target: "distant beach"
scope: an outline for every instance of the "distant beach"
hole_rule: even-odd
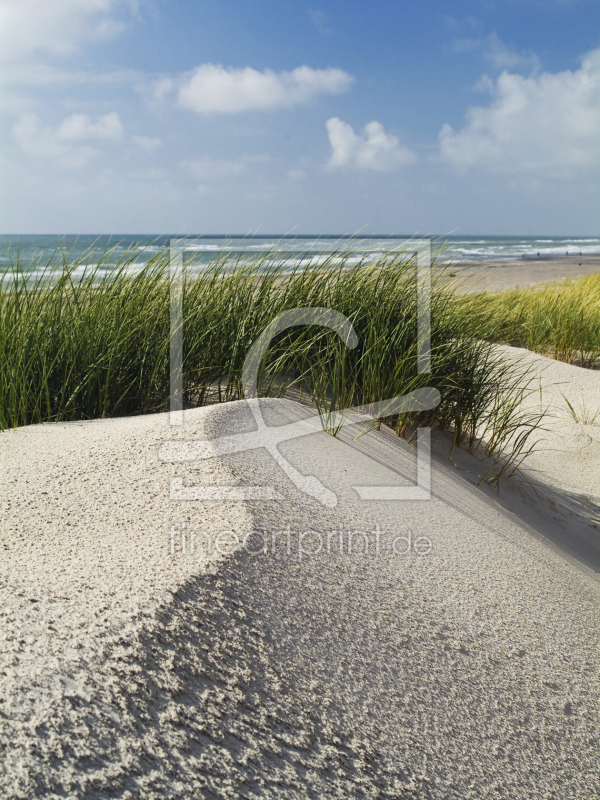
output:
[[[526,257],[519,259],[490,259],[475,263],[465,262],[458,265],[461,269],[457,272],[458,284],[458,291],[503,291],[515,288],[537,285],[542,283],[580,277],[585,275],[600,273],[600,255],[562,256]]]

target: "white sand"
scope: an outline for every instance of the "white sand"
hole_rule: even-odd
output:
[[[160,462],[160,445],[171,438],[203,439],[255,429],[244,402],[188,412],[184,431],[169,428],[167,415],[76,424],[34,426],[0,434],[3,469],[3,673],[2,747],[6,748],[0,794],[8,798],[366,797],[449,798],[592,798],[598,796],[598,664],[600,585],[596,571],[600,549],[593,498],[600,476],[595,425],[584,429],[590,445],[564,415],[555,417],[552,437],[568,437],[569,458],[554,449],[535,462],[537,484],[512,478],[497,490],[474,488],[483,464],[463,453],[447,461],[447,437],[436,437],[431,501],[359,501],[353,485],[404,485],[415,481],[415,451],[388,431],[372,432],[355,442],[350,428],[337,440],[320,433],[280,445],[280,450],[303,475],[314,475],[338,496],[338,507],[329,510],[295,488],[264,449],[187,465]],[[184,524],[197,533],[268,531],[268,554],[251,555],[245,549],[226,555],[171,551],[171,527]],[[184,485],[273,485],[283,499],[259,503],[169,500],[169,476],[183,477]],[[379,553],[372,532],[368,554],[335,545],[298,559],[298,531],[373,531],[379,526]],[[542,361],[542,402],[558,400],[551,384],[569,373],[570,388],[593,401],[600,375]],[[310,412],[286,401],[265,401],[265,418],[270,425],[293,421]],[[395,556],[390,548],[396,537],[411,534],[412,554]],[[291,553],[281,537],[274,548],[271,534],[291,527]],[[429,554],[413,552],[418,536],[432,541]],[[316,549],[318,538],[305,537],[305,549]],[[248,546],[258,550],[262,539],[254,537]]]
[[[516,288],[528,287],[544,283],[600,273],[600,256],[580,256],[572,254],[566,257],[511,259],[500,259],[484,261],[478,264],[457,263],[455,269],[457,277],[457,287],[460,292],[483,291],[504,291]]]
[[[533,412],[544,412],[543,429],[537,437],[539,444],[527,461],[527,472],[536,474],[545,483],[567,491],[589,497],[600,506],[600,371],[584,369],[541,356],[521,348],[499,347],[503,355],[516,359],[518,363],[531,367],[537,377],[531,383],[531,390],[522,407]]]

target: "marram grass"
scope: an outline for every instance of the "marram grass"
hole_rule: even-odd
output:
[[[331,410],[375,402],[427,386],[437,387],[443,400],[434,411],[392,416],[382,421],[408,436],[419,423],[452,431],[454,445],[467,445],[472,452],[482,449],[502,466],[491,474],[496,478],[525,454],[537,421],[522,415],[519,404],[528,384],[527,377],[500,361],[489,341],[482,340],[480,327],[487,314],[458,306],[441,268],[434,273],[431,297],[431,372],[420,376],[417,371],[416,332],[416,272],[414,263],[402,256],[387,255],[378,262],[348,265],[342,252],[287,273],[276,254],[267,253],[253,261],[216,259],[199,277],[188,271],[183,285],[183,394],[186,407],[243,398],[241,374],[248,349],[272,319],[285,310],[303,307],[333,308],[349,317],[358,336],[359,346],[349,351],[334,333],[313,325],[285,330],[274,339],[261,367],[261,393],[282,394],[290,385],[316,402],[326,421]],[[134,254],[127,255],[115,266],[107,268],[107,253],[94,268],[82,271],[82,264],[63,261],[62,269],[22,270],[18,260],[1,284],[0,327],[1,378],[0,391],[0,429],[36,423],[152,413],[169,409],[169,254],[159,253],[142,269],[132,275]]]
[[[462,296],[458,301],[458,313],[460,317],[470,314],[477,318],[481,335],[490,341],[517,345],[558,360],[588,368],[593,368],[600,364],[600,275],[591,275],[584,277],[530,288],[518,289],[494,294],[485,293]]]

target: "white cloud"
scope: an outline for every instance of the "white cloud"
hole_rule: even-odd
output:
[[[540,69],[540,63],[538,57],[530,51],[519,53],[506,46],[498,36],[494,32],[486,38],[484,45],[484,56],[489,63],[498,70],[503,69],[516,68],[536,70]]]
[[[100,117],[95,123],[87,114],[74,114],[64,120],[57,129],[56,138],[63,141],[77,141],[94,138],[117,140],[123,137],[123,127],[117,112],[112,112]]]
[[[276,73],[267,69],[261,72],[249,67],[242,69],[227,69],[219,65],[205,64],[195,69],[179,89],[179,104],[199,113],[232,113],[255,109],[263,109],[293,105],[305,102],[318,93],[337,94],[347,90],[354,79],[341,69],[313,69],[307,66],[301,66],[290,72]]]
[[[47,159],[58,159],[64,166],[76,168],[82,166],[93,157],[99,155],[100,151],[82,142],[91,139],[118,139],[122,134],[122,126],[118,115],[114,112],[99,118],[95,123],[87,115],[75,114],[67,118],[56,128],[42,125],[35,113],[29,112],[21,115],[20,119],[13,127],[13,134],[22,150],[32,157]]]
[[[470,37],[453,39],[451,43],[451,50],[457,53],[479,51],[483,57],[494,69],[499,70],[512,68],[527,69],[534,71],[540,69],[540,61],[536,54],[531,51],[524,51],[520,53],[510,48],[493,32],[486,37],[474,38]]]
[[[161,77],[153,82],[152,87],[152,94],[154,99],[159,102],[163,101],[166,95],[170,92],[173,87],[173,81],[167,77]]]
[[[158,138],[154,138],[145,136],[133,135],[132,140],[133,144],[148,153],[151,153],[158,149],[162,144],[161,140]]]
[[[578,168],[600,165],[600,49],[590,52],[583,60],[581,69],[553,74],[546,72],[526,78],[504,71],[494,84],[490,82],[494,98],[491,106],[471,108],[467,113],[467,126],[457,133],[448,124],[444,125],[439,135],[441,157],[463,171],[471,167],[477,167],[506,172],[543,171],[555,174],[567,174]]]
[[[154,112],[164,112],[166,109],[166,102],[168,97],[175,87],[175,80],[166,76],[162,76],[157,78],[149,79],[148,76],[140,75],[140,80],[133,85],[133,89],[139,94],[147,106]]]
[[[73,167],[81,166],[98,153],[91,147],[77,147],[57,141],[56,131],[48,126],[43,126],[35,113],[29,112],[21,115],[20,119],[13,127],[13,134],[22,150],[30,156],[45,159],[59,159],[64,166]]]
[[[381,123],[374,121],[368,123],[365,127],[363,136],[357,135],[350,125],[335,117],[328,120],[326,124],[329,138],[332,149],[332,154],[328,162],[330,167],[335,168],[347,167],[362,170],[385,171],[393,171],[416,161],[416,156],[394,136],[386,133]]]
[[[85,41],[107,38],[119,32],[124,24],[115,16],[124,8],[134,7],[132,0],[0,0],[0,57],[3,61],[18,60],[40,53],[64,56],[79,50]]]

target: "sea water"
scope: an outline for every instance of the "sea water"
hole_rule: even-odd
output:
[[[346,263],[375,260],[403,246],[411,236],[339,236],[334,234],[314,236],[228,236],[199,234],[187,236],[189,248],[186,252],[199,264],[206,264],[225,255],[232,259],[246,259],[270,252],[283,267],[293,268],[304,263],[330,262],[332,253],[344,253]],[[50,263],[58,266],[64,257],[68,263],[78,262],[91,267],[101,261],[106,269],[127,254],[132,255],[130,270],[140,270],[152,255],[169,248],[172,236],[132,235],[69,235],[60,237],[55,235],[0,235],[0,272],[10,271],[18,255],[21,268],[36,272]],[[600,237],[586,236],[563,237],[539,236],[431,236],[431,241],[437,259],[472,262],[493,259],[518,259],[569,255],[600,255]]]

